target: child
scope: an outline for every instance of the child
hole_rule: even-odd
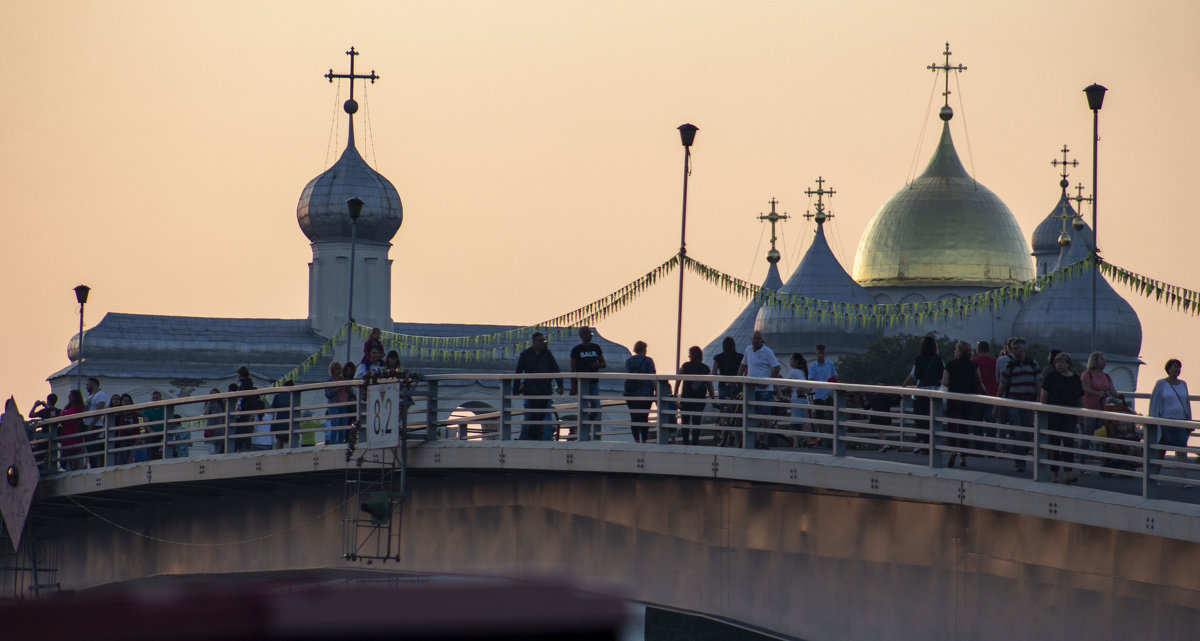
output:
[[[370,354],[373,347],[377,347],[381,354],[385,353],[383,345],[381,340],[382,332],[380,328],[377,327],[372,329],[368,339],[363,346],[363,355],[359,364],[370,364]]]

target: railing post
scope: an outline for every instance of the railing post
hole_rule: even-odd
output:
[[[170,426],[170,422],[173,415],[173,405],[163,405],[162,432],[161,438],[162,448],[162,459],[173,458],[173,456],[168,456],[168,451],[170,447],[169,442],[170,438],[169,434]]]
[[[842,414],[847,405],[846,395],[843,390],[837,389],[832,390],[833,396],[833,401],[831,415],[832,419],[831,432],[832,439],[831,444],[831,454],[836,457],[844,457],[846,452],[846,444],[842,437],[845,435],[845,429],[841,422],[842,418]]]
[[[751,440],[749,431],[751,400],[753,393],[754,386],[748,383],[742,383],[742,449],[753,449],[754,446]]]
[[[500,387],[500,414],[499,418],[500,426],[500,440],[505,441],[512,440],[512,380],[502,380]]]
[[[289,393],[289,416],[287,434],[288,447],[292,449],[299,447],[300,436],[295,433],[296,423],[296,404],[298,393]]]
[[[438,440],[438,380],[426,380],[427,388],[426,411],[426,440],[434,441]]]
[[[943,404],[943,399],[930,397],[929,400],[929,407],[930,409],[928,419],[930,448],[929,449],[929,464],[931,468],[938,469],[943,467],[941,453],[939,449],[944,442],[944,439],[938,435],[939,429],[938,430],[939,422],[944,419]]]
[[[1049,467],[1045,460],[1043,447],[1047,444],[1048,437],[1045,430],[1048,430],[1049,416],[1048,412],[1039,409],[1034,412],[1034,432],[1032,440],[1033,468],[1033,478],[1034,482],[1045,481],[1049,476]]]
[[[584,404],[583,400],[584,394],[584,383],[577,375],[574,380],[574,386],[576,390],[577,420],[576,432],[577,436],[577,441],[590,441],[590,432],[591,428],[589,424],[585,434],[584,409]]]
[[[232,430],[231,423],[231,403],[236,407],[236,402],[233,398],[226,397],[223,403],[224,411],[224,417],[223,442],[222,453],[227,454],[232,453],[230,446],[230,434]]]
[[[1157,424],[1147,422],[1145,426],[1142,445],[1143,449],[1142,456],[1143,460],[1142,473],[1142,494],[1144,498],[1150,499],[1157,498],[1159,493],[1159,488],[1151,478],[1152,467],[1156,458],[1151,446],[1158,442],[1161,427]]]
[[[669,429],[664,429],[663,420],[664,411],[663,406],[662,387],[656,379],[654,385],[656,416],[656,443],[664,445],[669,443]]]

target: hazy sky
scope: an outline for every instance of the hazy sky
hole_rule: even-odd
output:
[[[93,288],[85,319],[91,327],[108,312],[267,318],[305,318],[311,248],[296,224],[295,206],[304,183],[327,168],[344,147],[347,88],[321,78],[330,67],[344,73],[351,44],[361,52],[357,65],[382,77],[360,97],[359,147],[366,159],[397,186],[406,216],[392,247],[395,320],[532,324],[609,293],[677,251],[683,159],[676,126],[697,124],[688,212],[689,255],[757,283],[765,275],[766,229],[756,218],[776,196],[782,211],[801,215],[818,174],[834,189],[829,241],[847,270],[868,219],[926,163],[938,133],[941,84],[925,66],[940,62],[945,41],[968,70],[953,85],[954,139],[968,171],[1008,203],[1027,236],[1057,203],[1059,176],[1050,163],[1065,142],[1080,163],[1069,180],[1091,186],[1091,116],[1081,89],[1095,81],[1110,87],[1100,121],[1099,247],[1115,265],[1200,290],[1194,256],[1198,224],[1191,201],[1200,99],[1200,4],[1192,0],[1139,2],[688,2],[7,2],[0,6],[0,54],[6,78],[0,131],[1,291],[9,306],[0,323],[8,364],[0,375],[0,393],[16,396],[23,410],[49,389],[43,378],[67,364],[65,349],[79,322],[72,287],[83,282]],[[1200,368],[1196,319],[1117,287],[1142,317],[1142,389],[1149,389],[1169,356]],[[643,338],[664,370],[674,357],[674,279],[599,327],[602,334],[626,345]],[[683,345],[708,343],[746,303],[689,277]],[[785,281],[811,239],[813,224],[797,216],[782,227]]]

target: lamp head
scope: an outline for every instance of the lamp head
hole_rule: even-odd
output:
[[[361,212],[365,203],[360,199],[356,197],[352,197],[346,201],[351,219],[355,221],[361,216]]]
[[[1092,84],[1083,90],[1086,94],[1089,107],[1092,111],[1097,111],[1101,109],[1107,88],[1098,84]]]
[[[82,305],[87,302],[90,289],[87,285],[79,285],[74,288],[74,290],[78,303]]]
[[[678,127],[680,134],[681,143],[684,147],[688,147],[692,146],[698,127],[688,123]]]

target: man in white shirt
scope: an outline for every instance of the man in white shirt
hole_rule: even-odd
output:
[[[765,345],[762,332],[755,329],[752,335],[751,347],[746,350],[739,370],[739,375],[754,378],[779,378],[781,366],[772,350]],[[774,390],[773,385],[755,385],[754,390],[754,401],[767,402],[771,400]],[[752,413],[767,415],[771,412],[770,407],[757,405],[752,408]],[[759,419],[760,425],[766,424],[768,419]]]
[[[108,395],[100,389],[100,384],[97,378],[89,377],[84,385],[88,395],[86,401],[86,411],[90,412],[106,408],[108,400]],[[87,452],[103,452],[104,448],[103,442],[104,438],[103,433],[87,437]],[[83,419],[86,432],[103,428],[106,424],[105,417],[100,416]],[[93,454],[89,459],[91,468],[98,468],[103,466],[103,454]]]

